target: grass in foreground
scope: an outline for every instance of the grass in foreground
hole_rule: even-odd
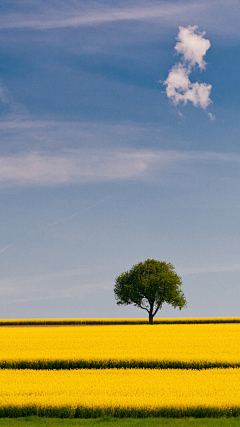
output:
[[[60,419],[50,418],[27,417],[25,418],[20,418],[14,419],[8,418],[0,419],[0,427],[78,427],[151,427],[235,427],[240,426],[240,417],[234,418],[224,418],[214,419],[210,418],[200,419],[191,418],[173,419],[158,418],[138,419],[134,419],[130,418],[126,419],[104,418],[90,419],[85,420],[79,419]]]

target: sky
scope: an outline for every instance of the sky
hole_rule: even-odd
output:
[[[165,304],[156,317],[239,317],[240,283],[240,178],[239,174],[240,158],[240,93],[239,89],[240,57],[239,2],[235,0],[168,1],[96,0],[2,0],[0,22],[0,319],[29,318],[132,318],[147,317],[145,311],[132,306],[118,306],[114,298],[115,277],[148,258],[172,263],[183,282],[182,289],[189,304],[181,311]]]

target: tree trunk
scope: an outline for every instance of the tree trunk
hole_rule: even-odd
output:
[[[149,324],[153,325],[153,310],[150,309],[149,314]]]

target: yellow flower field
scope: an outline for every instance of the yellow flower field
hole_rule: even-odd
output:
[[[194,324],[136,325],[19,327],[0,327],[0,366],[7,369],[0,369],[0,417],[12,417],[31,415],[65,417],[94,417],[103,415],[144,417],[149,416],[166,416],[170,417],[189,416],[199,417],[210,416],[232,416],[240,415],[240,366],[240,343],[240,324]],[[97,366],[98,368],[123,367],[136,367],[133,369],[93,369]],[[155,368],[164,367],[165,369],[136,369],[146,362],[147,367]],[[213,369],[176,369],[179,367],[198,368],[211,367]],[[233,368],[213,368],[215,362],[218,366],[236,366]],[[168,369],[170,361],[175,369]],[[27,369],[9,369],[20,366]],[[68,369],[80,366],[86,369]]]
[[[204,362],[234,364],[240,363],[240,324],[188,324],[186,325],[156,325],[152,326],[146,325],[91,326],[31,327],[0,327],[0,334],[1,345],[0,350],[0,366],[4,367],[4,362],[25,361],[51,361],[58,360],[73,361],[80,360],[88,362],[101,360],[106,361],[168,361],[189,363]]]
[[[103,413],[116,414],[116,411],[123,410],[123,414],[130,416],[134,413],[156,414],[160,413],[173,414],[177,411],[183,414],[196,413],[215,415],[219,413],[232,413],[236,410],[240,411],[240,368],[230,368],[226,369],[190,370],[168,369],[164,370],[124,369],[94,370],[57,370],[48,371],[20,370],[0,370],[0,412],[11,413],[12,408],[19,408],[21,414],[26,413],[27,408],[33,408],[37,412],[49,408],[53,410],[57,408],[64,413],[64,408],[74,412],[78,407],[78,417],[87,409],[92,417],[99,410]]]

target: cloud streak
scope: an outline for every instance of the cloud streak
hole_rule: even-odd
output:
[[[4,104],[10,104],[11,102],[11,101],[8,90],[7,89],[3,84],[0,78],[0,101]]]
[[[1,249],[0,250],[0,254],[1,254],[7,250],[8,248],[12,246],[12,244],[8,244],[10,245],[7,245]]]
[[[7,186],[12,185],[16,186],[35,185],[51,185],[71,183],[80,183],[98,181],[105,181],[121,179],[130,179],[143,174],[148,168],[148,164],[154,160],[154,153],[142,151],[118,151],[76,150],[71,151],[58,154],[37,153],[21,154],[13,156],[0,157],[0,184]]]
[[[43,282],[47,283],[49,288],[49,284],[56,280],[67,278],[72,278],[80,276],[88,276],[91,272],[90,268],[81,268],[68,270],[56,271],[51,273],[39,274],[24,276],[11,276],[4,278],[0,280],[0,295],[7,294],[15,294],[20,291],[29,291],[29,285],[31,285],[31,291],[39,290],[38,285]]]
[[[113,196],[108,196],[97,203],[84,209],[77,213],[71,215],[67,217],[61,219],[52,223],[49,224],[45,227],[48,228],[57,225],[60,223],[64,222],[73,218],[89,210],[93,209],[98,206],[104,203],[112,197]]]
[[[220,273],[225,273],[229,272],[240,271],[240,264],[214,264],[212,265],[200,267],[195,267],[183,268],[179,270],[180,274],[183,275],[201,274]]]
[[[193,10],[205,9],[205,5],[200,5],[196,2],[190,5],[186,3],[180,5],[172,4],[157,4],[154,2],[147,7],[138,6],[134,8],[130,3],[128,7],[113,7],[109,5],[99,7],[95,7],[95,10],[81,9],[75,1],[75,7],[71,7],[64,9],[60,3],[57,10],[49,5],[47,11],[46,4],[42,5],[41,9],[38,13],[22,14],[12,14],[0,20],[0,29],[21,29],[44,30],[75,27],[90,26],[113,22],[126,21],[146,20],[159,18],[164,19],[169,16],[183,14]]]
[[[18,303],[22,302],[47,300],[63,298],[78,298],[83,296],[83,294],[94,294],[104,290],[112,290],[112,285],[105,282],[92,282],[89,276],[91,275],[92,271],[90,268],[81,268],[68,270],[56,271],[49,273],[24,276],[15,275],[4,278],[0,280],[0,287],[1,303],[4,304]],[[68,281],[67,287],[64,283],[65,278],[66,279],[71,279],[71,282]],[[73,283],[77,281],[77,285]],[[79,278],[81,278],[80,283]]]
[[[166,150],[140,150],[136,149],[128,150],[95,150],[82,149],[80,150],[73,150],[52,154],[45,152],[36,152],[4,156],[0,157],[0,187],[39,186],[51,186],[81,183],[110,181],[119,180],[139,180],[152,177],[155,171],[165,170],[172,166],[174,163],[195,161],[200,162],[206,161],[213,162],[235,162],[240,163],[240,155],[223,153],[209,152]]]
[[[210,41],[204,38],[205,32],[198,33],[196,24],[195,26],[189,26],[185,28],[180,26],[176,45],[174,47],[178,54],[182,55],[181,61],[174,65],[170,71],[167,78],[164,82],[167,96],[176,106],[182,101],[185,106],[188,101],[196,107],[200,107],[205,110],[211,102],[210,95],[212,86],[209,84],[196,82],[192,83],[189,78],[190,74],[192,73],[193,69],[197,67],[202,70],[206,67],[206,63],[203,58],[210,47],[211,46]]]

